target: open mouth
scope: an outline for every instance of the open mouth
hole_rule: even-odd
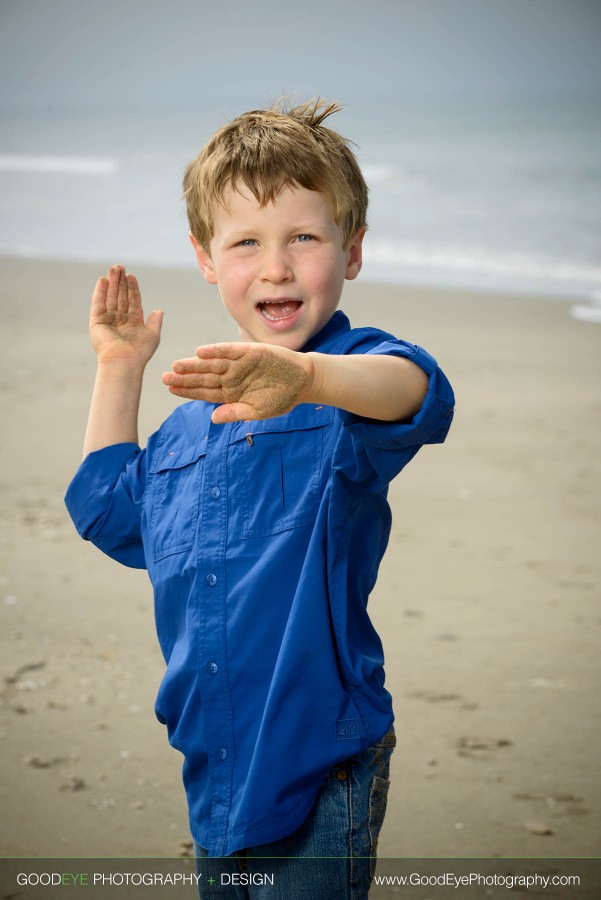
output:
[[[290,318],[296,314],[302,305],[302,301],[287,298],[280,300],[261,301],[256,305],[259,311],[268,321],[280,321]]]

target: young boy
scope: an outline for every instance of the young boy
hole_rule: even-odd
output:
[[[92,301],[90,330],[99,365],[81,464],[65,500],[80,535],[123,564],[147,569],[154,588],[157,632],[167,667],[156,701],[156,715],[185,759],[183,771],[203,897],[219,896],[236,883],[239,897],[365,898],[368,892],[387,796],[389,759],[394,745],[392,699],[385,689],[382,646],[365,610],[389,536],[391,517],[386,498],[388,484],[424,444],[444,441],[452,420],[454,393],[433,358],[420,348],[373,328],[352,329],[338,305],[344,281],[360,274],[368,189],[346,140],[322,124],[339,106],[315,101],[293,108],[248,112],[220,129],[186,170],[184,184],[192,241],[205,281],[219,286],[222,300],[237,325],[240,341],[199,347],[193,357],[176,361],[162,380],[173,394],[196,402],[180,405],[141,451],[137,435],[137,414],[144,367],[158,347],[162,313],[155,310],[145,323],[136,278],[117,265],[98,281]]]

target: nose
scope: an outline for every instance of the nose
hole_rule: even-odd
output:
[[[261,273],[260,277],[262,281],[276,284],[286,283],[292,280],[293,276],[290,262],[287,252],[280,248],[267,249],[266,247],[262,260]]]

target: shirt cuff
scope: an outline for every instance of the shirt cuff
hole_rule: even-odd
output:
[[[89,531],[96,519],[106,510],[107,496],[111,494],[117,481],[129,462],[133,460],[142,450],[136,443],[119,443],[89,453],[84,459],[69,486],[65,498],[65,504],[78,533],[86,539]]]
[[[367,444],[387,449],[398,449],[411,446],[419,446],[429,443],[441,443],[445,440],[453,418],[455,400],[451,385],[433,357],[420,346],[401,341],[388,341],[380,344],[368,353],[374,355],[391,355],[409,359],[420,367],[428,376],[428,390],[420,408],[409,422],[387,422],[360,417],[347,411],[338,410],[344,426],[356,438]]]

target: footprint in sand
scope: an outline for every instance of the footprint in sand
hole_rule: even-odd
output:
[[[463,700],[462,695],[452,692],[424,691],[407,692],[406,696],[412,699],[422,700],[429,703],[435,703],[458,702],[462,710],[471,711],[478,709],[478,704],[473,702]]]
[[[57,765],[62,764],[67,760],[59,757],[49,758],[43,757],[33,754],[31,754],[24,757],[22,761],[24,765],[38,769],[44,769],[51,768]]]
[[[415,691],[413,692],[407,693],[407,696],[413,699],[420,699],[430,703],[436,703],[457,701],[461,699],[461,695],[454,693],[449,693],[433,691]]]
[[[581,797],[571,793],[558,793],[552,794],[536,792],[535,793],[525,792],[518,792],[513,794],[513,799],[532,803],[540,809],[544,808],[549,816],[556,818],[567,816],[583,816],[588,815],[590,811],[583,805],[585,800]]]
[[[456,746],[458,755],[466,758],[482,760],[487,760],[493,757],[497,750],[512,746],[512,741],[504,738],[474,737],[476,736],[462,736],[456,742]]]

